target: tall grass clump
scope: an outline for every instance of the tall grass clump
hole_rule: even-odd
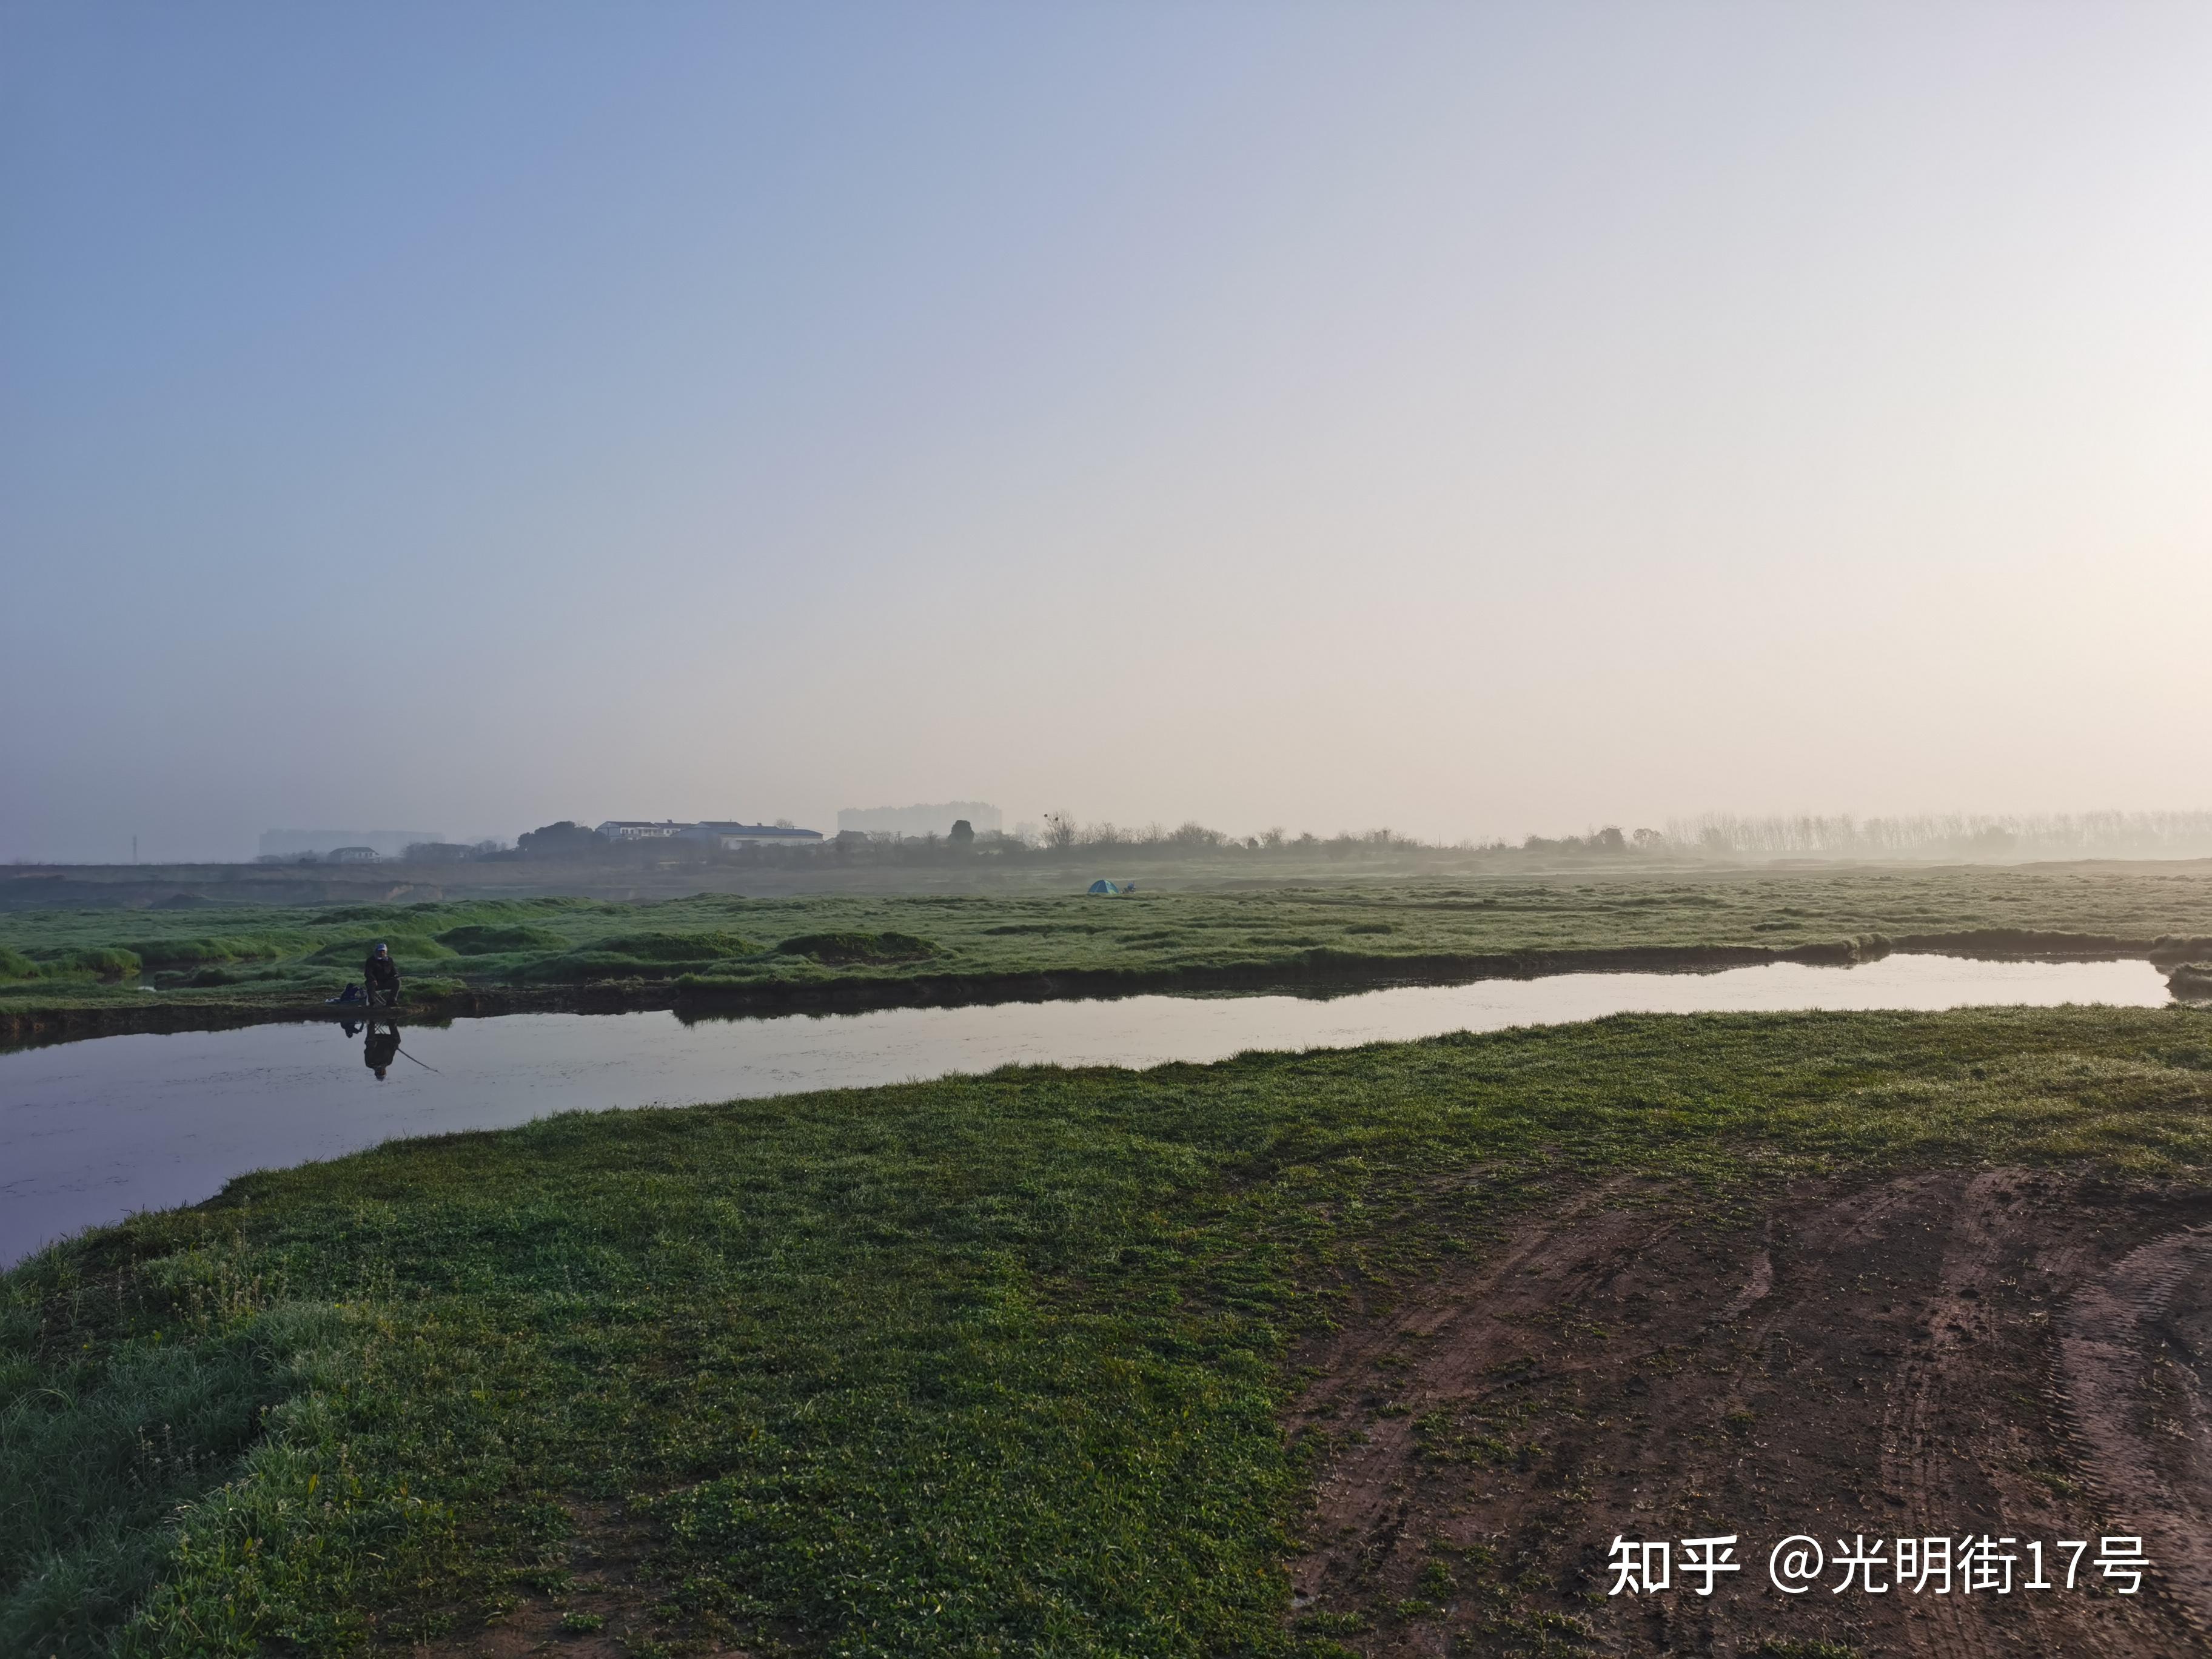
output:
[[[271,1301],[267,1279],[234,1234],[211,1248],[197,1222],[161,1231],[197,1234],[204,1242],[138,1265],[70,1246],[41,1254],[0,1279],[0,1653],[76,1657],[149,1650],[121,1633],[176,1561],[179,1514],[234,1478],[247,1451],[267,1434],[269,1411],[301,1386],[295,1359],[329,1336],[329,1310]]]
[[[372,936],[356,936],[326,945],[306,958],[310,964],[359,967],[371,953],[378,942],[386,943],[404,972],[410,959],[451,959],[459,954],[428,934],[392,932]]]
[[[133,951],[121,947],[107,946],[43,951],[34,957],[0,945],[0,982],[26,982],[72,979],[118,980],[136,977],[143,970],[141,958]]]
[[[776,946],[777,954],[807,957],[822,963],[839,965],[886,964],[919,960],[941,954],[941,948],[930,939],[899,932],[837,932],[800,935],[785,939]]]
[[[717,960],[724,957],[755,954],[759,946],[740,935],[726,931],[708,930],[685,933],[655,932],[621,934],[596,942],[594,949],[651,963],[695,963]]]
[[[245,961],[276,959],[301,953],[313,947],[313,937],[304,933],[264,933],[192,938],[134,939],[127,946],[149,969],[173,969]]]
[[[572,941],[566,936],[549,929],[524,924],[466,924],[435,934],[436,941],[464,956],[483,956],[529,951],[558,951],[568,948]]]

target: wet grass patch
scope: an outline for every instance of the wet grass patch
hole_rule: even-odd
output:
[[[438,943],[463,956],[477,957],[526,952],[556,951],[570,948],[572,939],[550,929],[524,924],[489,924],[476,923],[448,929],[434,936]]]
[[[717,929],[692,932],[647,933],[613,936],[599,942],[597,948],[650,963],[698,963],[755,954],[760,947],[741,935]]]
[[[428,934],[393,931],[372,934],[355,934],[321,946],[305,959],[307,964],[335,966],[359,969],[380,942],[387,945],[395,960],[411,964],[427,960],[453,960],[459,953]]]
[[[921,961],[941,955],[941,948],[930,939],[897,932],[874,933],[842,932],[797,935],[781,941],[775,949],[779,955],[806,957],[820,963],[836,965],[883,965]]]

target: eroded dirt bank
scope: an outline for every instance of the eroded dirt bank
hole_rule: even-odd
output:
[[[2212,1189],[2128,1188],[2003,1170],[1916,1176],[1869,1186],[1803,1186],[1747,1214],[1722,1215],[1679,1193],[1614,1188],[1531,1218],[1474,1261],[1370,1300],[1300,1358],[1314,1370],[1289,1425],[1312,1462],[1316,1498],[1293,1567],[1298,1620],[1365,1655],[1648,1654],[2170,1656],[2212,1650]],[[1768,1581],[1768,1552],[1789,1534],[1814,1534],[1832,1558],[1844,1540],[1973,1534],[2016,1540],[2015,1590],[1946,1595],[1898,1589],[1836,1592],[1833,1565],[1805,1594],[1784,1595]],[[1610,1595],[1613,1539],[1674,1540],[1734,1533],[1742,1568],[1701,1598],[1676,1567],[1672,1591]],[[2141,1534],[2154,1567],[2138,1594],[2121,1596],[2094,1565],[2105,1534]],[[2060,1540],[2090,1540],[2073,1589],[2027,1590],[2029,1541],[2044,1543],[2047,1578],[2063,1579]]]

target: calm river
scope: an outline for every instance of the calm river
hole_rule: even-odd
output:
[[[1613,1013],[1942,1008],[1992,1004],[2161,1006],[2170,999],[2162,975],[2147,963],[1997,963],[1899,955],[1850,969],[1778,964],[1702,974],[1589,974],[1383,989],[1323,1000],[1282,995],[1192,998],[1162,996],[700,1021],[688,1025],[667,1011],[618,1015],[527,1014],[401,1028],[398,1054],[369,1048],[374,1036],[313,1021],[198,1033],[120,1036],[0,1054],[0,1266],[57,1237],[141,1210],[202,1200],[240,1172],[335,1156],[396,1137],[506,1127],[559,1111],[701,1102],[981,1072],[1011,1064],[1152,1064],[1214,1060],[1246,1050],[1344,1047],[1449,1032],[1571,1022]],[[382,1079],[367,1061],[386,1060]]]

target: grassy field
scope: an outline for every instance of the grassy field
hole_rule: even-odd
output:
[[[1670,1183],[1723,1227],[1795,1180],[2006,1163],[2201,1188],[2212,1157],[2212,1018],[2175,1009],[1650,1018],[1146,1071],[1016,1069],[977,1079],[675,1110],[564,1116],[509,1132],[403,1142],[329,1164],[246,1177],[198,1209],[144,1216],[42,1253],[0,1283],[0,1648],[25,1655],[332,1653],[416,1641],[455,1654],[501,1609],[551,1608],[550,1631],[598,1652],[1170,1656],[1341,1653],[1352,1621],[1293,1618],[1287,1586],[1305,1469],[1283,1428],[1301,1337],[1328,1328],[1359,1297],[1487,1249],[1517,1217],[1630,1175]],[[1555,939],[1641,921],[1619,893],[1513,919]],[[2178,926],[2090,889],[2033,915],[2079,927]],[[636,1596],[586,1596],[583,1561],[624,1549]],[[1871,921],[1803,883],[1808,929]],[[1425,940],[1427,895],[1363,906]],[[1938,885],[1890,915],[1932,924],[1955,899]],[[1344,916],[1322,900],[1272,896],[1266,915]]]
[[[718,894],[644,902],[556,896],[337,906],[0,912],[0,1033],[27,1034],[46,1016],[70,1012],[80,1026],[316,1008],[358,973],[371,943],[388,939],[408,978],[410,1005],[491,1012],[590,988],[604,999],[1001,995],[1459,975],[1597,964],[1609,953],[1641,952],[1650,965],[1755,959],[1764,952],[1838,962],[1881,947],[2148,951],[2163,937],[2176,961],[2212,953],[2212,866],[2201,862],[1936,869],[1759,870],[1176,890],[1110,900],[1079,895],[742,897]]]

